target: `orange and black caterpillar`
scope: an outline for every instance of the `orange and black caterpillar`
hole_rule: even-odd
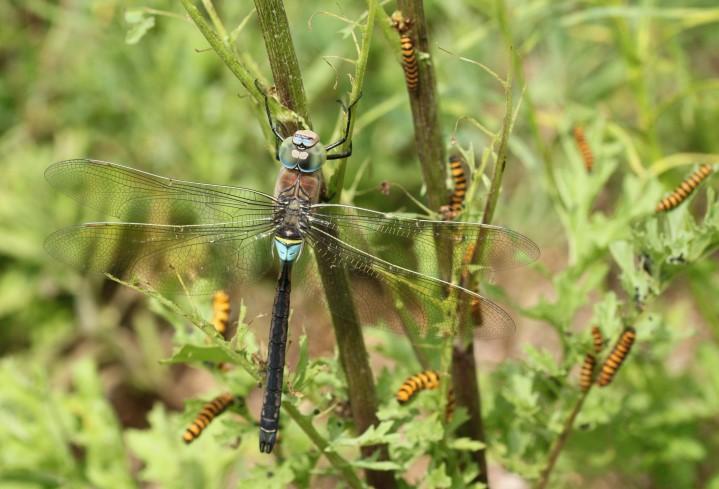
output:
[[[585,358],[580,371],[580,389],[585,393],[590,387],[593,382],[594,378],[594,371],[596,364],[596,357],[592,354],[586,354]]]
[[[590,387],[594,380],[594,372],[597,362],[596,357],[594,354],[588,353],[586,355],[580,371],[580,389],[585,393]],[[596,326],[591,327],[591,332],[593,343],[593,349],[595,354],[599,354],[602,350],[604,345],[603,338],[600,328]]]
[[[467,180],[465,170],[465,162],[461,155],[456,152],[452,152],[448,158],[448,162],[450,169],[450,173],[454,184],[454,188],[448,205],[442,208],[445,219],[450,220],[455,218],[462,211],[467,190]]]
[[[411,20],[405,19],[400,11],[395,11],[391,17],[392,25],[400,35],[400,43],[402,52],[403,66],[407,86],[410,91],[416,91],[419,81],[419,72],[413,38],[409,34],[411,27]]]
[[[213,296],[212,302],[213,316],[212,322],[216,331],[226,338],[231,308],[229,295],[224,290],[218,290]]]
[[[407,378],[398,390],[396,394],[396,399],[400,404],[404,404],[410,401],[416,394],[422,390],[431,390],[436,389],[439,385],[440,377],[438,372],[431,370],[427,370],[411,376]]]
[[[603,336],[599,327],[594,325],[591,330],[593,341],[593,345],[595,353],[600,354],[604,346],[604,341]]]
[[[619,368],[628,355],[636,338],[636,332],[633,327],[628,327],[623,331],[614,347],[602,367],[599,376],[597,383],[601,387],[607,386],[611,383]]]
[[[456,401],[455,398],[454,391],[452,387],[450,387],[447,394],[447,401],[445,411],[445,419],[449,421],[452,417],[454,410]]]
[[[594,158],[593,153],[586,139],[583,127],[579,126],[576,126],[573,132],[575,141],[580,152],[584,163],[585,168],[587,172],[591,172],[593,167]]]
[[[671,210],[679,205],[697,188],[700,183],[712,173],[712,168],[706,164],[702,164],[699,168],[680,184],[671,194],[660,201],[656,207],[656,212],[666,212]]]
[[[183,439],[186,444],[189,444],[199,437],[202,432],[209,424],[212,420],[226,410],[234,401],[234,397],[231,393],[227,392],[218,396],[211,401],[205,404],[192,423],[187,428],[183,434]]]
[[[421,390],[432,390],[439,387],[440,377],[439,372],[432,370],[427,370],[408,377],[397,391],[396,396],[397,401],[401,404],[406,404],[416,396]],[[449,388],[445,414],[446,419],[450,419],[454,411],[455,399],[453,389]]]

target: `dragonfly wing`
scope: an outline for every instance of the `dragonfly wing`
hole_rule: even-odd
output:
[[[351,292],[360,323],[389,327],[394,330],[406,331],[407,327],[423,338],[437,333],[451,332],[453,325],[451,319],[459,307],[467,307],[471,314],[467,315],[472,322],[476,336],[483,339],[491,339],[511,335],[515,329],[514,321],[502,308],[490,300],[476,293],[458,286],[389,262],[369,254],[337,237],[329,230],[313,226],[306,235],[313,249],[317,262],[330,269],[338,268],[349,272]],[[348,319],[340,313],[334,313],[340,319]],[[325,283],[325,289],[335,284]]]
[[[403,255],[407,256],[406,250],[412,249],[415,263],[406,263],[409,267],[434,276],[439,276],[436,266],[438,246],[450,245],[452,249],[452,262],[455,267],[466,265],[468,261],[468,253],[476,244],[480,244],[481,254],[471,263],[495,270],[507,269],[530,263],[539,257],[539,249],[533,241],[520,233],[503,227],[483,224],[448,221],[438,221],[405,217],[349,206],[334,204],[317,204],[312,206],[311,223],[333,231],[342,238],[360,233],[372,251],[398,245],[398,249],[392,250],[392,257],[403,250]]]
[[[255,279],[267,266],[271,258],[270,241],[274,226],[271,221],[260,220],[252,222],[245,221],[243,226],[233,223],[205,225],[164,225],[102,222],[85,224],[59,230],[48,237],[45,243],[46,250],[54,257],[80,271],[106,272],[127,280],[140,279],[148,282],[160,290],[172,293],[182,291],[181,283],[187,284],[191,293],[210,293],[219,288]]]
[[[226,222],[239,219],[271,216],[277,201],[271,196],[254,190],[237,187],[214,185],[184,181],[160,176],[113,163],[87,159],[76,159],[55,163],[46,170],[45,175],[50,184],[83,204],[124,220],[139,222],[165,222],[175,224],[192,224]]]

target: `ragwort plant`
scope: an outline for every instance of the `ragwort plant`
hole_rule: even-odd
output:
[[[489,372],[475,352],[487,349],[448,341],[439,349],[427,349],[379,331],[366,333],[371,354],[397,367],[372,371],[339,342],[337,355],[310,356],[312,336],[291,328],[298,355],[286,378],[282,439],[272,458],[258,458],[252,404],[262,372],[263,340],[239,297],[234,297],[236,334],[226,339],[212,328],[209,302],[176,303],[143,285],[80,280],[67,274],[49,284],[38,237],[55,224],[46,217],[56,212],[74,219],[77,211],[64,201],[27,205],[33,188],[22,176],[25,163],[39,172],[47,162],[85,151],[129,161],[144,157],[168,168],[177,160],[193,161],[189,171],[220,181],[236,176],[246,186],[260,185],[272,162],[268,133],[254,83],[270,65],[280,101],[272,98],[273,110],[288,127],[311,123],[300,75],[284,55],[295,52],[286,26],[271,21],[281,3],[256,1],[257,12],[205,0],[199,5],[184,0],[185,11],[145,7],[126,12],[127,41],[140,56],[129,56],[117,36],[103,46],[102,77],[84,67],[91,44],[67,45],[73,31],[97,38],[113,16],[113,2],[69,14],[42,1],[31,4],[32,13],[57,28],[36,68],[46,75],[31,85],[36,98],[27,102],[27,120],[15,127],[3,117],[2,148],[17,159],[6,175],[11,185],[3,211],[2,251],[13,267],[2,282],[3,318],[34,333],[27,338],[14,327],[8,330],[32,346],[25,357],[2,360],[0,481],[49,487],[135,487],[144,482],[169,487],[311,487],[323,482],[350,486],[469,487],[489,483],[501,488],[501,474],[487,477],[486,460],[543,487],[578,487],[597,480],[629,486],[684,487],[717,484],[714,460],[719,450],[713,435],[719,409],[719,355],[717,348],[716,262],[710,259],[719,242],[719,220],[715,178],[709,177],[685,203],[663,216],[653,213],[658,201],[700,164],[717,164],[716,142],[708,128],[719,122],[717,101],[708,97],[717,81],[694,76],[691,43],[716,37],[691,30],[715,24],[715,7],[675,8],[654,1],[640,7],[572,2],[556,6],[538,2],[399,2],[405,15],[417,20],[418,93],[404,91],[399,39],[383,9],[370,0],[366,12],[319,12],[312,16],[313,33],[295,44],[330,46],[314,63],[303,66],[304,82],[315,88],[350,75],[351,95],[366,94],[355,133],[370,132],[373,121],[387,119],[368,144],[383,148],[380,154],[360,151],[349,166],[342,162],[328,176],[331,196],[348,201],[364,198],[362,174],[396,182],[397,167],[378,163],[392,144],[419,161],[400,184],[415,190],[423,177],[430,214],[447,201],[443,152],[453,123],[468,114],[474,124],[461,123],[455,134],[474,173],[462,219],[489,219],[487,202],[510,222],[531,224],[547,248],[566,246],[567,263],[536,266],[545,284],[540,298],[513,308],[555,333],[556,345],[532,346],[520,339],[521,355]],[[586,354],[593,352],[590,327],[598,324],[608,342],[598,359],[595,377],[623,328],[632,326],[638,334],[633,350],[609,386],[580,391],[576,374]],[[107,363],[117,363],[138,391],[156,393],[145,429],[122,430],[100,373]],[[202,371],[215,386],[187,400],[181,415],[172,411],[169,377],[185,366]],[[187,448],[181,436],[206,401],[227,390],[239,399]],[[440,369],[446,382],[401,407],[392,396],[406,376],[428,366]],[[247,103],[263,129],[245,131],[247,116],[227,114],[229,72],[243,84],[238,105]],[[449,50],[501,67],[508,51],[514,61],[505,78],[437,49],[433,38]],[[154,106],[155,90],[135,86],[142,71],[154,71],[168,95],[158,112],[142,110]],[[703,321],[711,328],[680,367],[669,361]],[[589,173],[571,134],[581,124],[595,157]],[[242,34],[257,21],[260,34],[283,39],[265,53]],[[51,64],[75,50],[74,77],[64,78]],[[235,172],[236,154],[251,155],[268,165]],[[443,409],[450,386],[459,391],[457,410],[447,423]],[[171,325],[174,353],[164,355],[160,324]],[[61,110],[42,112],[38,100],[70,100]],[[19,209],[36,230],[11,223],[9,209]],[[184,111],[210,127],[188,128],[180,122]],[[66,362],[70,347],[97,360]],[[489,283],[487,291],[510,302],[513,294]],[[209,45],[186,40],[196,25]],[[382,48],[394,56],[383,65],[376,59]],[[409,98],[412,116],[394,111]],[[88,133],[80,128],[85,121],[104,121]],[[341,26],[339,33],[316,27],[324,22]],[[86,89],[84,97],[72,97],[77,83]],[[19,92],[17,78],[2,82]],[[390,205],[408,205],[404,194]],[[524,176],[517,182],[517,165],[523,164]],[[144,302],[127,291],[141,289]],[[475,163],[474,144],[483,149]],[[39,289],[42,306],[32,304]],[[114,327],[128,317],[129,328]]]

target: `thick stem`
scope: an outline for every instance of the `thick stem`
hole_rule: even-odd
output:
[[[318,266],[332,316],[335,335],[342,365],[347,378],[350,404],[357,431],[362,432],[378,422],[376,416],[377,404],[372,373],[359,322],[354,311],[348,279],[342,269],[329,267],[326,262],[319,260]],[[284,105],[298,113],[309,124],[309,118],[302,81],[282,2],[278,0],[254,0],[257,10],[277,91]],[[360,94],[376,9],[376,0],[370,0],[368,4],[369,12],[360,58],[353,88],[353,94]],[[395,486],[394,477],[390,472],[366,470],[367,482],[376,488],[390,488]],[[388,449],[384,446],[362,447],[363,456],[370,457],[379,451],[379,460],[388,460]],[[337,192],[337,198],[343,182],[334,180],[333,184]],[[342,148],[349,147],[351,136]]]
[[[282,105],[292,109],[303,118],[310,128],[311,123],[299,64],[293,44],[289,25],[282,0],[255,0],[255,5],[259,22],[262,29],[266,49],[279,99]],[[285,134],[290,134],[300,127],[286,127]]]
[[[427,191],[429,206],[436,211],[446,202],[447,194],[445,186],[446,169],[444,145],[438,116],[439,112],[438,99],[434,69],[429,52],[428,30],[421,0],[398,0],[398,6],[404,18],[410,21],[412,26],[409,34],[413,39],[419,61],[419,81],[416,89],[408,91],[411,105],[415,132],[415,141]],[[471,419],[461,427],[462,434],[479,441],[485,441],[481,412],[481,399],[473,350],[473,341],[468,344],[457,344],[452,351],[452,383],[455,388],[456,402],[468,410]],[[440,254],[438,258],[443,279],[449,278],[451,265],[451,247],[449,243],[438,243],[438,249],[446,251],[444,255]],[[478,450],[474,455],[481,472],[476,481],[488,484],[486,456],[485,450]]]
[[[398,0],[397,6],[403,20],[407,22],[408,29],[398,31],[411,38],[414,48],[418,71],[416,88],[406,90],[409,97],[413,120],[415,143],[424,181],[427,191],[428,207],[435,212],[446,203],[447,193],[445,185],[446,171],[445,155],[442,132],[439,122],[439,106],[435,74],[429,47],[428,30],[422,0]],[[441,279],[449,280],[450,276],[452,250],[451,243],[438,241],[436,245]],[[409,335],[417,357],[424,368],[428,368],[425,353],[413,337]],[[384,23],[389,20],[385,14]]]
[[[535,489],[543,489],[547,487],[552,471],[558,459],[560,454],[568,439],[573,427],[574,421],[582,406],[590,390],[584,391],[577,400],[573,409],[565,422],[562,432],[551,449],[547,465],[542,472],[541,479],[535,487]]]
[[[355,313],[347,275],[340,268],[331,268],[326,261],[318,260],[318,266],[333,319],[332,320],[341,363],[347,379],[349,399],[356,430],[361,433],[379,421],[376,416],[377,404],[373,375],[369,363],[368,355],[362,334],[360,324]],[[368,482],[375,487],[394,487],[394,479],[391,473],[366,470]],[[387,446],[364,446],[361,451],[365,457],[370,457],[379,450],[381,460],[388,460]]]
[[[452,351],[452,384],[454,388],[455,402],[457,406],[464,406],[468,411],[470,419],[459,428],[459,434],[484,443],[485,435],[481,413],[481,394],[477,374],[477,368],[474,353],[474,345],[472,341],[468,344],[455,344]],[[480,471],[474,482],[480,482],[489,487],[487,469],[486,452],[484,448],[472,453]]]
[[[435,72],[430,54],[427,25],[424,13],[422,0],[398,0],[398,7],[405,18],[411,21],[412,27],[409,33],[414,42],[419,69],[419,79],[417,89],[412,91],[408,91],[413,118],[415,137],[415,143],[427,191],[429,207],[436,211],[445,203],[447,193],[445,185],[446,170],[444,145],[438,116],[439,111]]]

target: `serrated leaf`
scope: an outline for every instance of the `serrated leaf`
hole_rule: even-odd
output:
[[[449,444],[449,447],[454,450],[473,451],[477,451],[486,448],[486,446],[484,443],[464,437],[463,437],[452,440]]]
[[[390,461],[374,461],[358,460],[351,463],[355,467],[365,469],[385,471],[393,471],[398,470],[402,468],[402,466],[394,462]]]
[[[446,474],[446,468],[444,462],[437,467],[433,468],[428,474],[424,482],[424,487],[431,488],[446,488],[451,487],[452,482],[450,477]]]
[[[400,436],[395,433],[389,433],[394,423],[392,422],[382,422],[376,426],[371,426],[363,433],[358,437],[340,437],[332,443],[339,446],[350,446],[357,447],[389,443],[394,441]]]
[[[628,241],[616,241],[611,243],[609,249],[615,261],[624,273],[632,273],[634,270],[634,255],[635,255],[633,246]]]
[[[305,383],[309,362],[309,356],[307,334],[302,334],[299,339],[299,356],[295,371],[293,384],[293,388],[297,390],[301,390]]]
[[[549,376],[558,376],[564,374],[563,370],[557,362],[552,354],[548,350],[535,348],[531,345],[526,345],[524,349],[527,357],[527,363],[529,367],[536,371],[544,373]]]
[[[161,361],[161,363],[174,364],[179,363],[202,362],[211,362],[215,363],[226,362],[231,362],[232,358],[221,348],[218,346],[183,345],[180,349],[169,358]]]

